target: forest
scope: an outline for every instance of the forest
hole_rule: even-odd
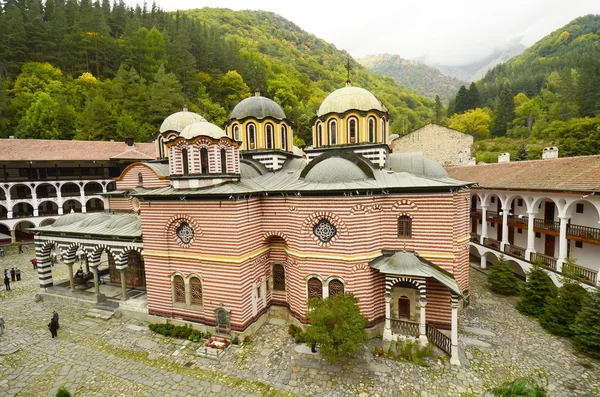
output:
[[[236,11],[207,8],[166,13],[154,5],[129,7],[122,1],[96,0],[0,0],[0,137],[15,136],[19,138],[98,140],[121,140],[131,134],[137,141],[151,141],[164,118],[186,106],[217,125],[223,125],[235,105],[257,88],[266,96],[280,104],[296,128],[296,142],[299,146],[311,144],[311,121],[323,99],[332,91],[343,86],[347,78],[346,62],[350,61],[352,84],[371,90],[391,111],[391,131],[410,131],[432,121],[442,119],[442,105],[414,93],[391,79],[367,71],[346,53],[302,30],[291,22],[275,14],[261,11]]]
[[[448,105],[448,126],[473,135],[475,139],[475,149],[478,161],[495,162],[499,153],[510,152],[512,160],[539,159],[544,146],[558,146],[560,157],[600,154],[600,15],[588,15],[576,19],[537,42],[523,53],[492,69],[480,80],[467,87],[461,86],[458,92]]]

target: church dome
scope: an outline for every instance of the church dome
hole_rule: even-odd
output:
[[[180,136],[187,139],[191,139],[200,136],[208,136],[215,139],[219,139],[222,137],[226,136],[225,132],[221,128],[216,125],[205,120],[203,121],[199,121],[188,125],[181,131]]]
[[[335,91],[328,95],[322,103],[317,113],[317,117],[320,117],[326,114],[333,113],[343,113],[349,110],[368,111],[374,110],[381,111],[387,111],[384,105],[370,92],[363,88],[350,86],[346,86]]]
[[[434,161],[423,156],[423,154],[419,152],[408,152],[406,153],[397,153],[389,154],[387,160],[387,168],[388,168],[396,172],[406,172],[418,176],[429,178],[449,178],[448,174],[442,165]]]
[[[370,177],[354,162],[342,157],[333,156],[320,161],[309,170],[303,179],[307,182],[318,183],[326,183],[349,182],[364,180]]]
[[[77,212],[73,212],[73,213],[66,214],[58,218],[52,225],[52,227],[58,227],[70,225],[74,223],[78,222],[86,218],[86,215],[82,213]]]
[[[232,111],[230,116],[230,120],[233,119],[241,120],[250,117],[258,119],[272,118],[278,120],[282,120],[286,118],[286,116],[282,108],[274,101],[268,98],[260,96],[260,94],[257,90],[256,95],[243,100],[236,105]]]
[[[202,116],[196,113],[185,110],[170,115],[164,120],[160,127],[159,132],[161,133],[167,131],[175,131],[179,133],[187,126],[193,123],[197,122],[206,121]]]

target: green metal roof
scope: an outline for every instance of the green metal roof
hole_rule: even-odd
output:
[[[371,268],[379,270],[381,273],[402,276],[422,277],[426,278],[431,277],[435,279],[447,287],[453,292],[462,296],[462,293],[453,275],[427,260],[421,257],[415,251],[382,251],[382,255],[376,258],[369,263]]]
[[[282,108],[277,103],[270,99],[259,95],[255,95],[245,99],[240,102],[235,106],[230,115],[230,120],[235,119],[240,120],[251,117],[261,120],[269,117],[278,120],[282,120],[286,118],[286,116]]]
[[[123,214],[101,213],[87,214],[78,213],[74,214],[70,214],[59,217],[55,223],[51,225],[28,229],[34,232],[41,232],[45,234],[68,234],[81,236],[82,234],[95,236],[112,237],[138,238],[142,236],[141,219],[139,215],[129,213]],[[72,215],[78,215],[76,218]]]

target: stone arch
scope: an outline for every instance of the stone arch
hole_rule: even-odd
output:
[[[411,201],[406,199],[402,199],[394,203],[392,207],[392,211],[396,211],[400,210],[405,211],[418,211],[418,207],[415,203]]]
[[[103,192],[103,188],[101,184],[99,182],[95,181],[88,181],[83,184],[84,195],[88,196],[95,195],[99,194]]]
[[[93,198],[88,199],[86,202],[86,212],[100,212],[104,211],[104,201],[98,198],[93,197]]]
[[[332,212],[319,211],[313,213],[306,217],[302,225],[301,230],[302,235],[309,233],[310,237],[319,245],[326,248],[336,242],[341,233],[343,235],[348,233],[347,227],[340,217]],[[329,242],[325,243],[319,240],[319,239],[312,231],[313,227],[324,218],[336,227],[337,232]]]
[[[53,183],[47,182],[43,182],[38,184],[37,184],[35,188],[36,196],[38,199],[49,198],[57,198],[57,188],[55,184]],[[39,188],[44,187],[44,190]]]
[[[407,282],[415,285],[415,286],[423,297],[426,285],[424,280],[413,279],[413,278],[401,276],[402,277],[397,277],[391,278],[386,280],[386,294],[391,294],[391,291],[394,285],[400,282]]]
[[[69,197],[68,199],[63,202],[63,213],[66,214],[70,213],[71,211],[76,212],[82,212],[82,207],[83,209],[82,203],[80,199],[76,197]]]
[[[45,200],[40,202],[38,205],[38,215],[40,216],[57,215],[59,214],[59,208],[57,203],[53,200],[49,199],[50,200]]]
[[[327,278],[326,281],[328,296],[333,296],[332,293],[331,286],[333,281],[335,288],[340,287],[341,287],[341,293],[345,293],[347,284],[344,279],[340,276],[336,275],[332,275]],[[341,286],[338,285],[338,282],[341,283]],[[339,290],[338,293],[340,292]]]
[[[82,190],[80,185],[74,182],[65,182],[60,184],[60,189],[62,198],[71,197],[77,197],[81,196],[82,192],[81,190]]]
[[[28,220],[23,220],[14,224],[13,227],[17,241],[23,241],[24,239],[33,240],[33,235],[26,229],[33,227],[35,227],[35,225],[32,221]]]
[[[202,230],[198,223],[192,217],[187,214],[178,214],[171,216],[165,225],[164,232],[164,237],[166,241],[173,242],[181,247],[186,248],[192,245],[198,238],[202,236]],[[182,241],[177,235],[177,230],[184,221],[192,228],[194,234],[191,240],[187,244]]]
[[[286,245],[288,245],[289,237],[285,234],[281,232],[277,231],[271,231],[263,234],[263,239],[265,242],[269,242],[272,238],[278,238],[283,240]]]
[[[86,259],[89,259],[88,254],[85,248],[82,244],[77,242],[78,243],[72,243],[65,247],[64,250],[61,247],[61,256],[63,257],[63,261],[66,263],[74,263],[76,260],[76,253],[79,248],[80,248],[84,251],[84,255]]]
[[[133,251],[140,255],[141,256],[143,256],[143,250],[141,247],[135,246],[127,246],[121,250],[121,253],[115,257],[115,261],[118,267],[119,266],[123,266],[127,265],[128,257],[130,252]]]
[[[1,204],[0,205],[0,219],[7,219],[8,217],[8,211],[7,207]]]
[[[32,197],[32,193],[33,189],[29,184],[25,183],[16,183],[8,188],[8,192],[13,201],[20,199],[28,199]],[[23,187],[26,189],[19,189],[19,187]]]
[[[564,216],[571,218],[573,213],[573,211],[578,203],[588,204],[596,210],[597,214],[597,215],[600,219],[600,203],[590,201],[586,200],[586,196],[583,196],[580,198],[569,200],[564,209]]]
[[[30,202],[29,201],[13,201],[14,204],[12,210],[14,219],[15,218],[25,217],[29,217],[33,216],[34,212],[34,208]]]
[[[511,270],[520,278],[524,280],[525,280],[526,276],[526,272],[525,270],[520,263],[507,257],[505,257]]]
[[[354,274],[359,273],[363,271],[371,269],[369,268],[371,267],[367,264],[369,263],[356,263],[358,264],[354,264],[351,269],[351,273]]]
[[[562,213],[561,208],[558,202],[551,197],[547,196],[543,195],[545,196],[541,196],[534,198],[531,204],[531,212],[538,213],[540,212],[538,211],[544,211],[544,208],[539,208],[543,202],[548,201],[553,202],[557,209],[557,213],[554,215],[557,216]]]
[[[113,251],[112,247],[109,246],[105,244],[98,244],[91,249],[91,253],[89,255],[89,261],[94,264],[99,263],[101,258],[102,253],[105,251],[115,259],[115,254]]]

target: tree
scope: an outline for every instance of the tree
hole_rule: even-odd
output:
[[[467,90],[465,86],[463,84],[459,89],[458,93],[457,93],[455,102],[454,107],[454,112],[459,114],[469,110],[470,103],[469,100],[469,95]]]
[[[556,296],[551,296],[547,298],[545,307],[539,318],[540,325],[549,332],[555,335],[567,337],[572,335],[571,325],[574,323],[577,315],[581,309],[584,300],[588,293],[583,287],[576,282],[571,280],[566,280],[558,290]]]
[[[492,291],[504,295],[511,295],[518,294],[519,290],[519,281],[511,270],[505,257],[501,255],[497,262],[490,268],[488,275],[488,283]]]
[[[341,293],[325,299],[311,299],[308,304],[309,311],[307,315],[311,323],[306,332],[307,341],[319,345],[321,353],[325,358],[331,361],[337,358],[352,356],[358,349],[369,340],[365,328],[368,320],[361,314],[357,303],[358,301],[353,295]]]
[[[473,110],[469,110],[462,114],[456,114],[451,117],[449,127],[450,128],[472,135],[477,140],[486,139],[490,137],[489,127],[491,120],[489,113],[482,109],[478,108]]]
[[[534,263],[534,265],[528,273],[527,276],[527,281],[521,291],[521,297],[517,303],[516,308],[523,314],[529,315],[537,317],[543,312],[548,297],[554,297],[556,294],[556,287],[551,279],[545,271],[544,271],[539,263]]]
[[[495,115],[490,129],[491,129],[492,136],[498,137],[506,135],[507,131],[515,116],[515,107],[514,100],[510,86],[506,84],[496,104]]]
[[[443,121],[444,115],[443,109],[443,105],[438,94],[435,97],[435,109],[434,107],[435,115],[435,123],[439,125],[441,125]]]
[[[579,312],[571,329],[573,333],[573,343],[574,347],[586,353],[595,358],[600,358],[600,289],[596,289],[592,292],[588,293],[582,304],[581,310]]]
[[[516,152],[514,156],[514,160],[517,161],[522,161],[526,160],[528,155],[525,143],[521,142],[518,147]]]
[[[474,82],[472,82],[467,92],[467,103],[468,109],[474,109],[480,106],[480,103],[479,92]]]

